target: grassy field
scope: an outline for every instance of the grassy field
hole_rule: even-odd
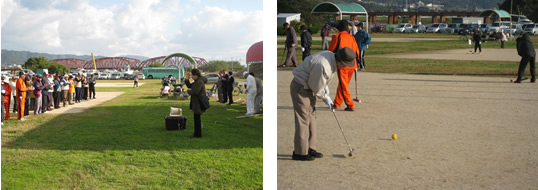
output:
[[[373,39],[372,45],[370,44],[365,57],[368,72],[395,73],[411,73],[434,74],[450,74],[473,75],[501,76],[517,74],[517,63],[505,61],[472,61],[450,60],[420,59],[399,59],[372,57],[368,56],[401,53],[425,52],[429,51],[457,49],[462,49],[469,48],[467,41],[460,40],[458,35],[440,34],[402,34],[380,33],[371,34]],[[444,40],[412,42],[375,42],[375,38],[439,38]],[[492,41],[481,44],[483,48],[500,48],[500,42]],[[321,51],[321,41],[314,39],[311,54]],[[284,48],[278,48],[277,52],[278,56],[278,64],[285,62]],[[505,42],[505,48],[516,48],[516,40]],[[302,63],[302,53],[299,49],[296,53],[298,63]],[[531,36],[531,40],[535,43],[535,47],[538,47],[538,36]],[[283,45],[285,40],[278,40],[278,45]],[[286,69],[294,69],[292,68],[283,68]]]
[[[245,104],[223,105],[211,99],[211,108],[202,115],[203,129],[203,138],[197,139],[188,138],[193,134],[193,115],[189,109],[189,100],[165,99],[157,99],[161,80],[143,80],[145,84],[138,89],[126,88],[110,88],[114,90],[127,92],[122,95],[79,114],[52,115],[48,114],[27,117],[27,121],[8,120],[2,126],[2,189],[206,189],[210,188],[227,189],[262,189],[263,158],[262,145],[263,134],[262,117],[239,119],[234,117],[246,114]],[[188,117],[186,131],[165,131],[164,116],[168,114],[171,106],[183,108],[184,115]],[[106,88],[97,88],[97,97],[102,89]],[[245,98],[243,94],[235,98]]]

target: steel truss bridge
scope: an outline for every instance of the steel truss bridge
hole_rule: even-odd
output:
[[[95,59],[95,64],[98,69],[123,69],[128,67],[131,69],[140,70],[145,67],[151,64],[157,63],[161,63],[164,67],[189,67],[196,68],[200,66],[208,63],[204,58],[196,57],[191,57],[185,54],[175,53],[168,56],[161,56],[141,61],[137,59],[125,57],[107,57]],[[92,60],[86,60],[71,58],[66,59],[55,59],[51,61],[64,65],[70,69],[76,69],[80,68],[89,69],[93,69],[94,67]]]

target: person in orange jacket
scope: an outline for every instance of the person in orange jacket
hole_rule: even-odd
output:
[[[345,102],[346,106],[345,111],[354,111],[354,104],[349,89],[349,84],[352,78],[353,74],[357,68],[357,60],[360,56],[360,52],[354,37],[348,31],[348,24],[347,20],[341,20],[336,27],[340,32],[333,36],[329,46],[329,51],[336,52],[340,48],[348,47],[352,49],[356,54],[356,58],[354,67],[346,67],[339,69],[337,73],[339,79],[339,83],[334,101],[334,106],[339,107]]]
[[[75,84],[74,80],[72,76],[69,76],[69,84],[70,82],[69,88],[69,92],[68,90],[69,95],[68,97],[69,105],[70,105],[74,104],[72,102],[75,96],[75,88],[76,82]]]
[[[18,105],[18,114],[17,119],[22,121],[25,120],[24,117],[24,113],[26,97],[26,91],[28,90],[26,86],[25,77],[24,71],[23,73],[22,70],[19,74],[19,77],[16,82],[17,97]]]
[[[5,78],[4,81],[3,85],[5,89],[6,93],[3,100],[4,105],[6,114],[5,116],[5,120],[9,120],[10,116],[9,115],[9,111],[11,96],[12,88],[7,78]]]

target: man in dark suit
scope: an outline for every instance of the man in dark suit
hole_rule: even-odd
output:
[[[312,37],[310,33],[307,29],[305,25],[302,25],[300,29],[302,30],[301,38],[302,54],[302,60],[304,61],[306,57],[308,57],[310,54],[312,43]]]
[[[518,71],[518,76],[515,82],[513,83],[521,83],[521,81],[526,67],[530,62],[531,83],[535,83],[536,79],[536,69],[535,65],[536,55],[535,49],[529,35],[529,33],[525,33],[522,37],[520,37],[516,40],[517,42],[517,49],[518,53],[522,58],[520,62],[520,63]]]
[[[293,27],[288,23],[284,23],[283,25],[286,30],[287,28],[287,35],[285,43],[285,48],[286,46],[287,50],[286,62],[280,66],[286,67],[287,66],[291,66],[296,67],[297,63],[296,58],[296,54],[295,49],[297,45],[297,38],[296,33]],[[290,65],[290,62],[294,63],[292,64],[294,65]]]
[[[226,90],[229,101],[228,105],[234,104],[233,103],[233,99],[232,95],[234,87],[234,82],[233,72],[229,70],[228,77],[226,84],[227,85]],[[226,103],[226,98],[225,101]]]

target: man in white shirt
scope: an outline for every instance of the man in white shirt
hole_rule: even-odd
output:
[[[334,106],[328,92],[328,84],[335,74],[337,69],[354,66],[355,62],[356,54],[352,49],[346,47],[340,49],[335,53],[328,51],[323,51],[307,57],[303,63],[293,70],[294,78],[290,86],[290,92],[292,99],[294,109],[295,121],[295,127],[294,150],[292,158],[294,160],[312,161],[316,158],[320,158],[324,155],[316,151],[316,120],[315,111],[316,97],[322,99],[329,107],[334,112]]]
[[[246,70],[243,74],[243,75],[246,79],[247,83],[246,91],[247,97],[246,105],[247,109],[247,111],[246,115],[251,115],[255,114],[255,111],[254,100],[256,96],[257,92],[256,85],[256,81],[254,77],[250,75]]]

